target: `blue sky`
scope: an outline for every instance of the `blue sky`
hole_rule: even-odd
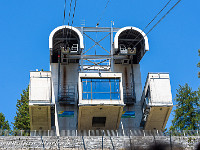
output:
[[[0,101],[1,99],[0,112],[4,113],[9,122],[12,122],[15,115],[17,98],[19,99],[23,89],[27,87],[29,83],[29,71],[39,69],[49,70],[49,58],[48,37],[52,30],[58,26],[63,25],[64,0],[36,0],[32,1],[18,0],[0,0],[0,49],[1,53],[0,66],[1,70],[0,77]],[[199,26],[200,22],[199,11],[200,1],[196,0],[190,1],[182,0],[180,4],[148,35],[150,48],[141,61],[142,82],[143,86],[148,72],[170,72],[173,99],[175,97],[177,86],[187,83],[195,90],[199,87],[200,81],[197,77],[198,68],[196,66],[199,60],[198,51],[200,44],[199,40],[200,30]],[[115,23],[114,27],[134,26],[143,29],[169,0],[155,0],[151,1],[145,0],[110,0],[109,4],[100,22],[100,27],[110,26],[110,22],[112,19]],[[73,26],[81,26],[82,19],[86,21],[86,26],[95,27],[108,0],[77,0],[77,6]],[[70,0],[67,0],[66,15],[66,24],[68,21],[68,16]],[[173,0],[167,10],[177,1]]]

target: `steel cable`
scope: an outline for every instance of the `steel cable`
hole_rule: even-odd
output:
[[[104,14],[107,7],[110,1],[111,0],[108,0],[104,9],[102,12],[102,15],[101,13],[100,18],[96,25],[98,27],[103,15]]]
[[[70,5],[69,16],[68,23],[68,27],[69,25],[70,17],[71,9],[71,5],[73,0],[71,0]]]
[[[74,17],[75,15],[76,3],[77,0],[75,0],[74,10],[73,15],[71,27],[73,24]]]
[[[146,35],[138,41],[133,47],[135,48],[144,38],[145,37],[159,24],[173,9],[182,1],[180,0],[174,5],[173,4],[173,8],[172,6],[171,9],[164,15],[163,16],[151,29],[146,33],[148,34],[144,34]]]
[[[147,25],[142,31],[140,34],[138,34],[134,40],[135,40],[139,37],[142,32],[144,32],[144,30],[146,30],[149,25],[153,22],[164,9],[168,6],[171,1],[172,0],[169,0],[166,4],[156,15]]]

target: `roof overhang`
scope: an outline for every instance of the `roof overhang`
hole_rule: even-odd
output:
[[[53,49],[53,38],[55,33],[60,30],[64,29],[68,29],[72,30],[78,34],[80,42],[80,48],[83,49],[84,49],[83,38],[83,36],[79,30],[74,27],[70,26],[62,25],[64,26],[60,26],[54,29],[51,33],[49,37],[49,49]]]
[[[148,39],[145,33],[140,29],[135,27],[129,26],[127,27],[121,28],[116,34],[114,40],[114,49],[118,49],[118,39],[121,33],[126,30],[134,30],[140,33],[143,37],[145,41],[145,45],[144,49],[145,51],[149,51],[149,48]]]

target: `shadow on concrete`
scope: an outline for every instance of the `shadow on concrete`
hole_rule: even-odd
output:
[[[184,150],[184,148],[183,147],[179,145],[174,145],[176,144],[172,145],[171,145],[160,143],[156,144],[150,145],[148,147],[144,147],[140,146],[142,147],[136,146],[132,146],[134,145],[126,147],[125,150]]]
[[[199,143],[196,148],[196,150],[200,150],[200,143]]]

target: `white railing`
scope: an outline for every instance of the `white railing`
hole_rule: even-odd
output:
[[[160,130],[138,130],[134,129],[132,130],[61,130],[60,132],[60,136],[130,136],[171,136],[200,136],[200,130],[188,130],[178,131],[164,132]],[[54,130],[33,130],[29,131],[21,130],[0,130],[0,136],[56,136],[56,131]]]

